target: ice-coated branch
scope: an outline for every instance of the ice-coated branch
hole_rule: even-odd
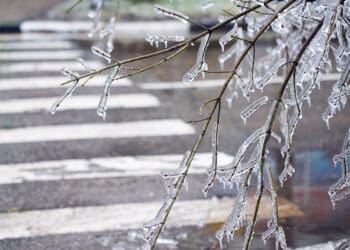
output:
[[[267,225],[267,230],[266,230],[262,233],[261,237],[265,245],[267,240],[273,237],[275,238],[275,243],[276,241],[275,248],[276,250],[280,249],[287,250],[288,248],[286,242],[286,237],[284,231],[284,229],[279,225],[278,208],[276,186],[274,183],[272,171],[269,165],[267,167],[269,186],[269,193],[271,198],[272,208],[272,215],[271,219],[268,220]]]
[[[342,152],[338,154],[333,157],[334,167],[336,167],[339,161],[341,165],[341,176],[339,180],[335,183],[329,187],[328,193],[330,197],[331,202],[333,206],[334,209],[335,207],[337,202],[347,198],[350,194],[350,179],[348,162],[350,158],[350,130],[349,128],[345,136],[342,148]]]
[[[115,68],[111,69],[111,70],[105,82],[103,92],[100,98],[100,99],[97,110],[97,115],[100,116],[105,120],[106,117],[107,105],[108,98],[110,94],[110,91],[112,84],[118,73],[119,72],[120,66],[116,66]]]
[[[266,96],[264,96],[257,99],[248,106],[241,112],[240,116],[245,124],[246,123],[246,119],[248,118],[255,112],[263,105],[267,103],[268,99],[268,97]]]
[[[206,62],[205,61],[205,56],[209,43],[210,34],[208,34],[202,38],[198,49],[197,54],[196,62],[192,68],[183,76],[183,82],[187,84],[193,81],[195,78],[200,72],[208,70],[208,66]]]
[[[155,5],[154,8],[155,11],[165,16],[173,18],[181,21],[187,23],[189,19],[189,17],[181,13],[171,9],[163,7],[159,5]]]
[[[91,48],[92,53],[104,59],[109,63],[112,61],[112,58],[110,53],[105,51],[101,49],[95,45],[94,44]]]
[[[180,35],[171,35],[165,36],[151,35],[147,35],[146,37],[146,41],[150,43],[151,46],[155,45],[157,49],[159,45],[159,43],[163,43],[165,48],[167,48],[169,42],[183,42],[185,39],[185,37]]]
[[[63,74],[69,77],[74,81],[72,85],[68,88],[67,89],[61,97],[50,107],[49,112],[53,115],[55,114],[58,108],[66,99],[72,95],[73,91],[77,88],[79,81],[79,74],[75,72],[73,72],[66,68],[62,68],[61,71]]]
[[[218,162],[218,154],[219,126],[220,116],[221,104],[219,101],[217,112],[217,117],[216,121],[213,125],[212,130],[212,160],[211,165],[208,170],[207,173],[208,176],[203,185],[202,190],[203,195],[206,197],[209,190],[213,185],[217,174]]]

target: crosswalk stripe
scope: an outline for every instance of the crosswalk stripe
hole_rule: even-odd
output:
[[[53,33],[33,32],[23,32],[19,33],[5,34],[0,34],[0,43],[16,42],[33,41],[39,41],[39,42],[43,40],[46,41],[51,41],[64,40],[81,37],[82,37],[85,41],[87,37],[86,34],[80,35],[82,34],[63,33],[65,34],[59,33]]]
[[[33,142],[52,141],[74,140],[104,138],[129,138],[140,137],[163,136],[169,136],[193,134],[195,131],[194,127],[178,119],[166,119],[162,120],[152,120],[132,122],[114,123],[83,124],[71,125],[48,126],[28,127],[24,128],[6,129],[0,130],[0,144]]]
[[[0,114],[18,113],[27,112],[47,111],[50,106],[58,99],[50,96],[50,98],[41,98],[19,99],[3,101],[0,101]],[[148,94],[122,94],[118,95],[111,95],[108,100],[108,108],[135,108],[156,107],[160,105],[159,99],[152,95]],[[93,109],[97,108],[100,96],[94,95],[89,95],[85,96],[73,96],[67,99],[57,110],[72,110]]]
[[[88,160],[80,159],[65,160],[15,164],[6,164],[0,165],[0,185],[8,184],[32,182],[45,181],[52,181],[74,179],[86,179],[142,176],[159,175],[161,169],[176,169],[183,156],[174,154],[172,155],[135,156],[130,156],[103,158],[96,158]],[[191,174],[205,174],[211,161],[212,153],[197,153],[191,166],[190,171]],[[232,161],[232,157],[224,153],[220,152],[218,155],[218,163],[221,165],[227,164]]]
[[[82,50],[72,49],[70,50],[59,50],[49,51],[45,50],[31,51],[18,51],[4,52],[0,52],[0,61],[4,62],[11,61],[33,60],[57,60],[74,59],[78,57],[83,56],[82,55],[84,51]]]
[[[189,34],[190,30],[190,26],[188,23],[184,23],[175,21],[164,21],[160,22],[156,21],[150,21],[146,23],[144,22],[119,22],[115,27],[115,32],[119,39],[127,40],[132,39],[143,39],[148,34],[167,35],[171,35],[176,34],[185,36]],[[68,21],[57,21],[37,20],[35,21],[28,21],[21,23],[21,31],[28,32],[48,31],[55,32],[86,32],[92,29],[92,22],[78,21],[74,22]]]
[[[0,239],[10,239],[43,236],[76,233],[99,232],[114,230],[128,230],[141,228],[142,224],[146,221],[153,219],[161,204],[160,202],[149,202],[147,203],[133,203],[103,206],[96,206],[42,210],[29,211],[17,213],[0,214]],[[234,199],[228,198],[221,199],[182,201],[177,201],[174,206],[167,221],[167,227],[196,226],[200,224],[205,224],[220,223],[224,222],[233,207]],[[279,199],[279,217],[282,218],[294,216],[300,216],[303,214],[297,206],[283,199]],[[263,196],[259,213],[259,218],[266,219],[271,217],[271,203],[269,197]],[[247,201],[253,204],[256,202],[254,197],[249,197]],[[249,215],[253,213],[254,206],[249,206]]]
[[[144,83],[139,85],[142,89],[153,90],[174,89],[198,88],[214,88],[222,86],[225,81],[225,79],[216,79],[214,80],[205,80],[193,81],[195,82],[189,84],[185,84],[182,82],[177,81],[175,82],[169,82],[149,83]],[[321,75],[320,80],[323,81],[335,81],[339,79],[341,74],[337,73],[331,73],[329,74],[325,74]],[[282,77],[276,76],[271,79],[270,84],[278,84],[284,81]]]
[[[36,77],[18,78],[0,79],[0,90],[15,90],[24,89],[57,88],[64,88],[66,87],[59,85],[64,82],[67,81],[67,77],[63,77],[59,76],[60,77]],[[100,75],[93,78],[86,83],[83,87],[103,87],[105,81],[108,76]],[[131,80],[125,78],[114,82],[112,86],[127,87],[132,86]]]
[[[195,81],[189,84],[185,84],[182,82],[176,81],[178,82],[168,82],[148,83],[144,83],[139,85],[142,89],[151,90],[173,89],[177,89],[196,88],[212,88],[219,87],[223,85],[224,79],[216,79],[214,80],[207,80]]]
[[[3,50],[19,50],[38,49],[71,49],[75,46],[72,42],[68,41],[42,41],[38,40],[40,41],[32,41],[14,42],[0,43],[0,51]]]
[[[72,60],[72,61],[47,62],[39,62],[41,61],[33,62],[21,62],[2,65],[1,65],[0,69],[0,73],[20,73],[51,72],[59,72],[62,67],[68,68],[69,69],[73,71],[79,71],[82,69],[81,68],[77,63]],[[97,69],[102,67],[104,65],[100,62],[96,61],[86,61],[86,65],[93,68]]]

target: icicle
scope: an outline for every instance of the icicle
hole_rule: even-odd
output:
[[[71,71],[65,68],[62,68],[61,71],[64,75],[69,76],[73,81],[71,84],[71,85],[57,101],[50,107],[49,112],[53,115],[55,114],[58,108],[62,103],[65,100],[72,95],[73,91],[75,90],[78,85],[79,79],[79,74]]]
[[[79,66],[84,70],[88,72],[94,72],[95,70],[86,65],[86,64],[83,58],[77,58],[76,61]]]
[[[280,136],[277,134],[273,132],[271,132],[271,136],[275,139],[276,139],[278,143],[281,143],[281,139],[282,140]]]
[[[234,233],[235,230],[239,229],[242,225],[245,213],[247,212],[246,205],[247,207],[247,187],[243,185],[238,191],[238,192],[234,207],[232,211],[225,222],[221,228],[216,234],[216,238],[221,242],[224,235],[228,236],[227,237],[228,242],[233,237]]]
[[[227,50],[221,54],[219,55],[218,59],[221,69],[225,68],[224,67],[224,63],[229,59],[236,53],[237,47],[237,43],[234,44]]]
[[[278,227],[277,236],[277,241],[276,246],[280,245],[280,246],[283,250],[287,250],[288,248],[287,246],[285,233],[282,227],[280,226]]]
[[[227,104],[230,109],[232,108],[232,101],[238,98],[238,90],[237,92],[238,87],[236,83],[235,82],[235,77],[233,77],[230,82],[227,91],[226,98]]]
[[[101,95],[97,110],[97,115],[100,116],[105,120],[106,116],[107,106],[108,96],[109,98],[111,86],[120,69],[119,65],[118,65],[111,69],[111,70],[105,82],[104,87],[103,94]]]
[[[161,14],[165,16],[173,18],[181,21],[186,23],[188,22],[187,20],[189,19],[188,16],[185,15],[176,11],[170,9],[157,5],[154,6],[155,11],[156,11]]]
[[[248,106],[241,112],[240,116],[245,124],[246,123],[246,119],[249,117],[263,105],[267,103],[268,99],[268,97],[266,96],[262,96],[264,97],[261,97],[256,100]]]
[[[204,183],[203,187],[202,188],[202,192],[204,196],[205,197],[206,197],[209,190],[213,185],[215,179],[217,168],[217,155],[218,149],[217,151],[218,138],[217,133],[218,135],[218,124],[216,121],[213,125],[212,130],[212,162],[210,167],[207,172],[208,176]]]
[[[336,155],[333,157],[334,167],[336,167],[337,163],[340,162],[341,164],[341,172],[342,174],[339,180],[335,183],[329,187],[329,189],[328,193],[330,197],[330,199],[334,209],[337,202],[346,198],[350,195],[350,179],[348,161],[350,157],[350,129],[348,129],[348,131],[344,139],[344,140],[341,153]]]
[[[106,49],[108,53],[112,53],[112,52],[114,49],[114,43],[115,25],[116,19],[115,17],[111,17],[108,26],[108,36],[107,40]]]
[[[221,47],[222,52],[224,52],[224,48],[226,44],[232,40],[234,38],[231,36],[236,35],[238,29],[238,25],[239,24],[235,23],[232,29],[224,35],[223,36],[219,38],[219,43]]]
[[[289,154],[287,154],[286,159],[288,158],[287,162],[285,159],[285,163],[284,170],[283,168],[281,175],[280,173],[279,179],[281,186],[282,187],[283,187],[283,183],[287,180],[288,176],[291,177],[295,171],[295,170],[291,164],[289,162],[289,158],[290,158]]]
[[[264,245],[266,245],[267,240],[274,236],[276,232],[277,228],[277,224],[275,223],[274,219],[270,219],[267,223],[268,228],[262,233],[261,237]]]
[[[91,48],[91,51],[96,55],[105,59],[109,64],[111,61],[111,54],[105,51],[104,51],[96,46],[94,44]]]
[[[194,66],[190,69],[190,71],[186,73],[183,77],[183,82],[187,84],[188,83],[192,82],[199,73],[199,72],[203,71],[208,70],[208,66],[206,62],[205,61],[205,56],[207,48],[208,48],[210,35],[208,34],[202,38],[200,44],[197,54],[196,62]]]
[[[92,38],[99,29],[98,26],[100,22],[101,15],[101,11],[103,6],[104,0],[94,0],[93,3],[95,6],[95,10],[88,12],[87,17],[93,20],[93,24],[91,29],[89,33],[88,32],[88,37]]]
[[[155,43],[156,45],[159,43],[163,43],[166,48],[168,46],[166,45],[170,42],[181,42],[185,40],[185,37],[183,36],[178,35],[170,36],[164,36],[152,35],[148,35],[146,36],[146,40],[152,47]]]
[[[163,178],[164,186],[169,196],[173,196],[174,195],[176,191],[176,187],[179,180],[184,174],[186,170],[186,165],[188,158],[190,155],[190,151],[187,151],[182,160],[178,168],[173,170],[163,170],[162,169],[161,174]]]
[[[263,89],[269,82],[274,75],[278,73],[277,72],[281,66],[285,63],[285,59],[283,58],[282,58],[276,62],[265,74],[266,75],[263,75],[261,79],[255,83],[256,88],[263,90]]]

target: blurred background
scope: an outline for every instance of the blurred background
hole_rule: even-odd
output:
[[[190,149],[201,126],[187,122],[200,118],[198,108],[203,101],[216,95],[224,80],[223,74],[208,74],[187,86],[182,83],[182,77],[192,66],[196,59],[197,46],[190,47],[184,53],[151,71],[116,81],[113,86],[105,121],[95,113],[106,77],[103,73],[75,91],[73,96],[62,105],[53,117],[47,110],[67,89],[59,84],[67,80],[60,72],[62,66],[74,71],[82,71],[75,59],[81,57],[90,68],[98,69],[107,65],[107,61],[91,53],[90,46],[106,47],[106,38],[100,39],[97,33],[91,33],[94,21],[86,15],[96,9],[96,1],[83,0],[72,9],[77,1],[42,0],[28,1],[0,0],[0,249],[136,249],[140,246],[143,222],[153,218],[165,195],[160,173],[161,169],[176,168],[185,152]],[[293,148],[293,163],[296,173],[282,188],[278,187],[281,222],[287,234],[287,242],[292,249],[311,246],[315,249],[327,249],[350,235],[349,200],[341,201],[333,211],[327,190],[340,176],[340,166],[333,167],[332,157],[339,152],[350,122],[349,109],[337,114],[328,130],[321,117],[327,105],[327,98],[333,84],[340,76],[335,72],[323,77],[321,90],[314,90],[310,106],[304,106],[304,117],[298,125]],[[181,1],[155,0],[151,1],[125,0],[119,1],[106,1],[101,14],[101,22],[108,23],[110,16],[116,17],[112,56],[121,60],[156,51],[156,47],[145,40],[146,35],[178,35],[187,38],[199,32],[197,27],[157,15],[153,9],[154,4],[170,7],[184,13],[200,23],[210,26],[217,23],[222,9],[231,2],[226,0],[215,1],[215,5],[204,5],[202,0]],[[159,242],[158,249],[220,249],[215,234],[230,212],[234,202],[235,190],[227,190],[217,184],[205,199],[200,190],[211,161],[210,137],[203,142],[189,177],[189,191],[182,190],[178,204]],[[232,109],[223,104],[219,144],[219,163],[228,163],[244,139],[262,125],[268,108],[262,108],[244,124],[240,118],[240,111],[249,104],[243,97],[232,102]],[[274,241],[270,240],[264,245],[260,238],[270,216],[271,208],[268,197],[264,197],[252,249],[274,249]],[[222,70],[217,58],[221,52],[217,39],[230,29],[229,25],[215,34],[210,43],[206,58],[210,71]],[[279,144],[272,142],[270,150],[270,160],[275,173],[279,173],[283,167]],[[274,33],[268,32],[256,46],[257,58],[261,58],[267,48],[274,45]],[[236,231],[237,238],[228,245],[224,243],[224,249],[240,249],[245,229]],[[279,82],[276,78],[263,94],[272,96]],[[132,67],[141,67],[156,61],[148,60],[140,63],[134,63]],[[233,61],[228,59],[223,70],[232,68]],[[254,93],[253,98],[261,97],[262,93]]]

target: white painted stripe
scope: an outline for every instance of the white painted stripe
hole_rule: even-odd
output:
[[[68,41],[42,41],[38,40],[40,41],[32,41],[14,42],[0,43],[0,50],[19,50],[38,49],[71,49],[75,46],[72,42]]]
[[[194,127],[178,119],[169,120],[163,119],[165,120],[153,120],[132,122],[114,123],[84,124],[49,126],[28,127],[24,128],[6,129],[0,130],[0,144],[33,142],[52,141],[57,141],[105,138],[130,138],[139,137],[162,136],[169,136],[193,134],[195,131]]]
[[[0,79],[0,90],[16,90],[25,89],[56,88],[66,88],[66,86],[61,86],[60,84],[67,81],[67,77],[63,77],[38,77],[16,78]],[[89,87],[103,87],[107,76],[103,75],[100,75],[93,78],[87,82],[84,86],[84,88]],[[128,79],[124,78],[114,82],[112,86],[119,86],[117,87],[124,86],[122,87],[128,86],[132,86],[132,82]]]
[[[19,99],[14,100],[0,101],[0,114],[19,113],[26,112],[30,112],[47,111],[48,109],[58,98],[41,98]],[[160,106],[160,102],[155,96],[148,94],[123,94],[119,95],[111,95],[108,100],[108,109],[117,108],[138,108],[155,107]],[[57,110],[74,110],[93,109],[97,108],[100,96],[94,95],[88,95],[84,96],[73,96],[67,99]]]
[[[49,181],[55,181],[73,179],[113,178],[118,177],[143,176],[149,176],[154,175],[158,176],[162,169],[173,169],[177,168],[183,156],[181,155],[155,155],[151,156],[129,156],[105,158],[97,158],[88,160],[80,159],[53,161],[47,161],[30,163],[12,164],[0,165],[0,185],[9,184],[30,182]],[[212,155],[211,153],[197,153],[191,166],[190,170],[190,174],[205,174],[210,164]],[[228,164],[232,161],[232,157],[224,153],[218,153],[218,161],[220,165]]]
[[[4,43],[7,42],[28,41],[38,41],[43,40],[48,41],[63,40],[75,38],[82,37],[86,38],[88,36],[79,34],[73,33],[75,34],[63,33],[65,34],[59,33],[53,33],[33,32],[28,33],[24,32],[20,32],[22,33],[1,34],[0,35],[0,42]]]
[[[82,55],[84,51],[82,50],[58,50],[50,51],[42,50],[38,50],[36,51],[18,51],[4,52],[0,52],[0,61],[12,61],[33,60],[57,60],[74,59],[78,57],[83,56]]]
[[[0,214],[0,240],[9,239],[77,233],[100,232],[114,230],[128,230],[141,228],[143,223],[153,218],[161,206],[161,202],[149,202],[147,203],[132,203],[103,206],[96,206],[54,209],[37,211],[28,211],[20,213],[14,213]],[[234,203],[234,199],[228,198],[221,199],[181,201],[177,201],[174,206],[167,221],[167,227],[197,226],[205,224],[220,223],[224,222],[231,211]],[[281,200],[285,205],[279,207],[279,214],[281,218],[296,216],[300,216],[303,214],[297,206],[285,200]],[[266,219],[271,217],[271,203],[269,197],[263,196],[261,202],[259,213],[259,219]],[[252,216],[254,206],[249,206],[248,216]],[[249,197],[248,202],[253,205],[256,202],[254,197]]]
[[[195,81],[189,84],[185,84],[182,82],[167,82],[151,83],[147,83],[139,84],[139,86],[143,89],[157,90],[170,89],[177,89],[198,88],[214,88],[221,87],[225,81],[225,79],[217,79],[213,80],[209,80]],[[323,81],[335,81],[339,79],[341,74],[337,73],[332,73],[325,75],[321,75],[320,80]],[[283,77],[275,77],[271,80],[270,84],[279,84],[283,81]]]
[[[65,67],[73,71],[81,71],[81,67],[73,60],[71,61],[48,62],[39,62],[41,61],[33,62],[22,62],[6,64],[2,64],[0,68],[0,73],[20,73],[51,72],[60,72],[61,68]],[[101,62],[97,61],[86,61],[86,64],[93,68],[97,69],[102,67],[103,65]]]
[[[147,34],[168,35],[173,35],[173,34],[185,36],[189,34],[190,28],[190,24],[177,21],[164,21],[160,22],[156,21],[151,21],[147,22],[119,22],[115,27],[115,34],[118,39],[140,39],[144,40],[144,38]],[[82,22],[60,21],[49,21],[45,20],[41,21],[40,20],[36,21],[27,21],[22,23],[20,27],[22,31],[27,32],[49,31],[52,32],[88,32],[92,26],[92,22]]]
[[[189,84],[185,84],[182,82],[167,82],[151,83],[147,83],[139,84],[139,86],[143,89],[148,89],[152,90],[152,89],[156,90],[171,89],[176,89],[197,88],[212,88],[219,87],[223,85],[224,79],[218,79],[216,80],[209,80],[195,81]]]

